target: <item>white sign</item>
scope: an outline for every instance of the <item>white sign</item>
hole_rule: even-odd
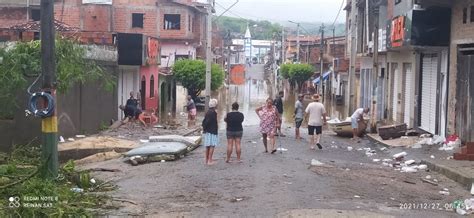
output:
[[[101,4],[112,5],[112,0],[82,0],[82,3],[85,4]]]

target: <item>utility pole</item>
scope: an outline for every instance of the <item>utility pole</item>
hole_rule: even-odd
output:
[[[209,104],[211,93],[211,69],[213,57],[212,50],[212,22],[213,0],[208,0],[207,15],[206,36],[206,68],[205,89],[206,94],[205,107],[206,112],[209,108]]]
[[[349,81],[347,92],[346,90],[347,95],[346,100],[346,105],[349,109],[348,114],[349,115],[354,111],[355,103],[355,95],[354,97],[355,89],[355,65],[356,61],[357,43],[356,39],[357,35],[356,29],[357,19],[356,14],[357,10],[356,1],[352,0],[351,5],[351,19],[350,23],[351,23],[350,33],[351,37],[350,48],[350,63],[349,76],[348,83]]]
[[[300,61],[300,37],[299,39],[300,35],[300,23],[297,23],[297,54],[296,52],[297,56],[297,63],[301,62]]]
[[[41,6],[41,18],[40,22],[41,26],[41,69],[43,77],[43,82],[42,87],[44,91],[50,93],[55,100],[55,90],[56,74],[55,57],[54,53],[55,47],[55,37],[53,21],[54,17],[54,0],[41,0],[40,4]],[[58,174],[58,138],[57,136],[58,128],[56,112],[53,112],[53,116],[42,119],[42,160],[46,163],[42,169],[41,175],[45,178],[56,178]]]
[[[226,35],[227,47],[228,54],[227,52],[227,70],[226,89],[226,114],[229,113],[230,109],[229,108],[231,104],[230,87],[231,69],[231,48],[232,40],[230,34],[230,29]]]
[[[319,91],[323,101],[324,103],[325,96],[324,98],[323,81],[324,61],[323,57],[324,53],[324,25],[323,23],[320,29],[321,33],[320,46],[320,83]]]
[[[371,119],[371,127],[370,129],[372,133],[376,133],[377,131],[377,115],[376,117],[377,111],[377,100],[378,78],[378,74],[379,70],[378,63],[378,51],[379,43],[378,45],[379,35],[379,31],[378,33],[379,27],[379,10],[378,5],[373,5],[372,10],[373,8],[374,26],[374,37],[373,42],[374,40],[373,53],[373,60],[372,81],[373,86],[372,93],[372,98]]]

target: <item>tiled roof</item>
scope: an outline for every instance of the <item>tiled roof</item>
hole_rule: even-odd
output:
[[[15,25],[8,28],[10,30],[29,31],[35,31],[39,32],[41,28],[40,21],[31,21],[29,22]],[[74,32],[79,31],[79,28],[73,27],[70,26],[64,23],[57,20],[54,20],[54,27],[56,31],[63,32]]]

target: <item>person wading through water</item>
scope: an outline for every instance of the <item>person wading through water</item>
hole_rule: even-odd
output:
[[[260,119],[260,132],[262,133],[264,148],[265,146],[265,152],[268,152],[267,141],[267,137],[270,138],[270,142],[272,151],[271,152],[272,154],[276,152],[275,140],[275,136],[274,135],[276,131],[276,127],[278,126],[280,121],[279,118],[278,112],[276,108],[273,104],[273,100],[269,97],[266,102],[266,105],[260,107],[256,109],[256,112]]]

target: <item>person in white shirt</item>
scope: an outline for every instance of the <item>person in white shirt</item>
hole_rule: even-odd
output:
[[[359,108],[352,114],[351,119],[351,126],[353,130],[353,136],[352,140],[358,140],[359,130],[360,132],[358,122],[364,120],[364,114],[368,114],[370,110],[369,108]]]
[[[326,111],[323,104],[319,102],[320,98],[319,94],[315,94],[312,96],[313,102],[308,105],[305,111],[307,120],[308,120],[308,134],[311,136],[310,147],[313,151],[315,149],[314,144],[315,146],[315,141],[319,149],[323,149],[320,143],[320,140],[322,132],[322,126],[326,124]],[[314,134],[316,131],[316,137]]]

